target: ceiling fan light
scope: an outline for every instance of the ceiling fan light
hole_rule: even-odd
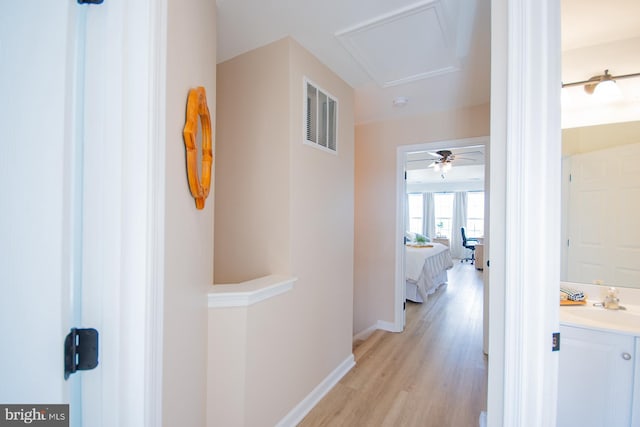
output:
[[[447,172],[452,169],[452,164],[448,162],[444,164],[443,163],[442,170],[443,172]]]

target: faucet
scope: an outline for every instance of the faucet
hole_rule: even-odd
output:
[[[614,287],[610,287],[608,291],[603,304],[605,309],[614,310],[625,309],[619,305],[618,290]]]
[[[603,307],[609,310],[626,310],[626,308],[620,305],[620,298],[618,298],[618,290],[612,286],[607,292],[607,296],[604,297],[604,302],[597,302],[592,305],[595,307]]]
[[[606,309],[613,310],[626,310],[626,307],[619,305],[618,290],[614,287],[610,287],[605,297],[604,302],[597,302],[593,303],[593,307],[602,307]]]

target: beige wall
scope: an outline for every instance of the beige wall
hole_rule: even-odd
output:
[[[640,141],[640,121],[627,122],[572,128],[562,130],[562,155],[567,156],[628,144],[634,144]]]
[[[289,123],[289,50],[287,41],[283,40],[218,65],[218,98],[220,105],[216,137],[215,216],[215,283],[235,283],[274,273],[286,274],[290,272],[289,181],[290,138]]]
[[[381,321],[394,322],[395,260],[396,193],[396,158],[397,146],[484,136],[489,135],[489,104],[460,110],[358,125],[355,130],[356,150],[355,175],[355,261],[354,302],[354,332],[361,332]]]
[[[213,198],[209,197],[204,210],[196,210],[194,201],[190,194],[186,177],[185,152],[182,131],[184,125],[186,100],[189,88],[205,86],[210,112],[215,118],[216,108],[216,3],[208,0],[169,0],[167,15],[166,135],[165,268],[163,359],[163,426],[204,426],[206,417],[206,391],[207,321],[206,292],[212,283],[213,237]]]
[[[217,125],[215,264],[216,283],[235,282],[269,274],[286,274],[299,277],[292,291],[241,310],[246,318],[246,328],[229,321],[236,313],[230,309],[210,309],[209,376],[210,397],[223,396],[229,403],[210,401],[209,426],[233,417],[235,425],[258,426],[273,425],[283,418],[341,363],[351,356],[353,296],[354,99],[352,89],[293,40],[286,38],[218,65],[218,103],[221,107]],[[338,155],[302,144],[303,94],[303,75],[307,77],[339,99]],[[226,356],[213,352],[228,352],[224,341],[238,335],[245,336],[244,367],[240,374],[232,374],[221,364]],[[244,389],[232,396],[224,393],[223,384],[233,382],[233,375],[244,382]],[[239,405],[246,409],[241,416],[227,411]]]
[[[297,296],[296,331],[298,355],[293,363],[295,367],[295,395],[299,399],[306,394],[352,353],[354,201],[354,92],[350,87],[297,43],[291,42],[291,69],[290,92],[292,109],[290,113],[291,135],[291,210],[292,274],[300,279],[296,287]],[[329,153],[303,144],[303,76],[307,77],[338,99],[338,154]]]

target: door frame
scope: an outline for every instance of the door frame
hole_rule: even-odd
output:
[[[560,182],[561,178],[560,115],[561,58],[560,51],[560,0],[492,0],[491,69],[491,231],[492,235],[489,308],[489,364],[487,424],[496,427],[517,425],[540,426],[556,426],[557,404],[558,352],[552,352],[552,333],[559,330],[559,310],[558,297],[560,266]]]
[[[167,0],[142,0],[135,2],[112,0],[101,5],[86,5],[89,19],[98,14],[108,36],[105,43],[107,61],[100,64],[101,90],[106,94],[98,108],[104,115],[95,122],[106,132],[99,137],[110,166],[120,173],[119,179],[93,178],[108,195],[120,217],[114,230],[115,236],[97,244],[91,244],[87,249],[93,251],[89,256],[96,258],[103,254],[110,254],[109,274],[115,281],[103,286],[102,313],[107,313],[101,333],[101,374],[104,378],[100,397],[102,409],[96,416],[106,425],[139,426],[162,426],[162,402],[164,290],[165,134],[167,14]],[[89,128],[89,136],[94,137],[99,132]],[[99,207],[91,203],[89,211],[96,211]]]
[[[395,281],[394,304],[394,317],[393,332],[400,332],[404,330],[405,320],[405,312],[404,308],[405,296],[405,276],[404,245],[406,209],[405,203],[406,185],[405,173],[406,157],[408,153],[418,151],[435,151],[446,148],[461,148],[471,146],[484,146],[486,151],[489,146],[489,136],[450,140],[446,140],[399,146],[396,151],[396,214]],[[485,183],[489,176],[487,167],[485,165]]]

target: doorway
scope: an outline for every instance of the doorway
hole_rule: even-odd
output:
[[[488,149],[489,137],[471,138],[401,146],[397,150],[396,227],[396,266],[394,308],[395,330],[402,330],[406,321],[405,316],[405,244],[405,236],[407,216],[407,181],[405,177],[411,174],[407,168],[407,161],[411,153],[433,153],[445,149],[456,152],[475,151],[481,151],[485,153]],[[447,182],[446,187],[437,180],[447,181],[446,174],[429,170],[429,166],[433,161],[424,162],[416,161],[419,166],[413,169],[416,176],[423,176],[425,181],[430,173],[432,179],[435,174],[436,180],[431,179],[432,183],[428,185],[432,188],[448,189],[460,191],[465,184],[455,184]],[[484,253],[489,254],[489,179],[489,167],[488,156],[484,154],[482,189],[485,195],[483,233]],[[488,312],[483,310],[483,344],[484,352],[487,353]],[[483,273],[485,307],[488,297],[488,275],[485,269]],[[467,161],[468,166],[478,166],[476,161]],[[430,157],[418,155],[413,158],[417,159]],[[477,146],[482,150],[472,150]],[[460,167],[464,164],[459,162]],[[452,235],[457,242],[456,236]],[[420,167],[425,165],[426,169]]]

